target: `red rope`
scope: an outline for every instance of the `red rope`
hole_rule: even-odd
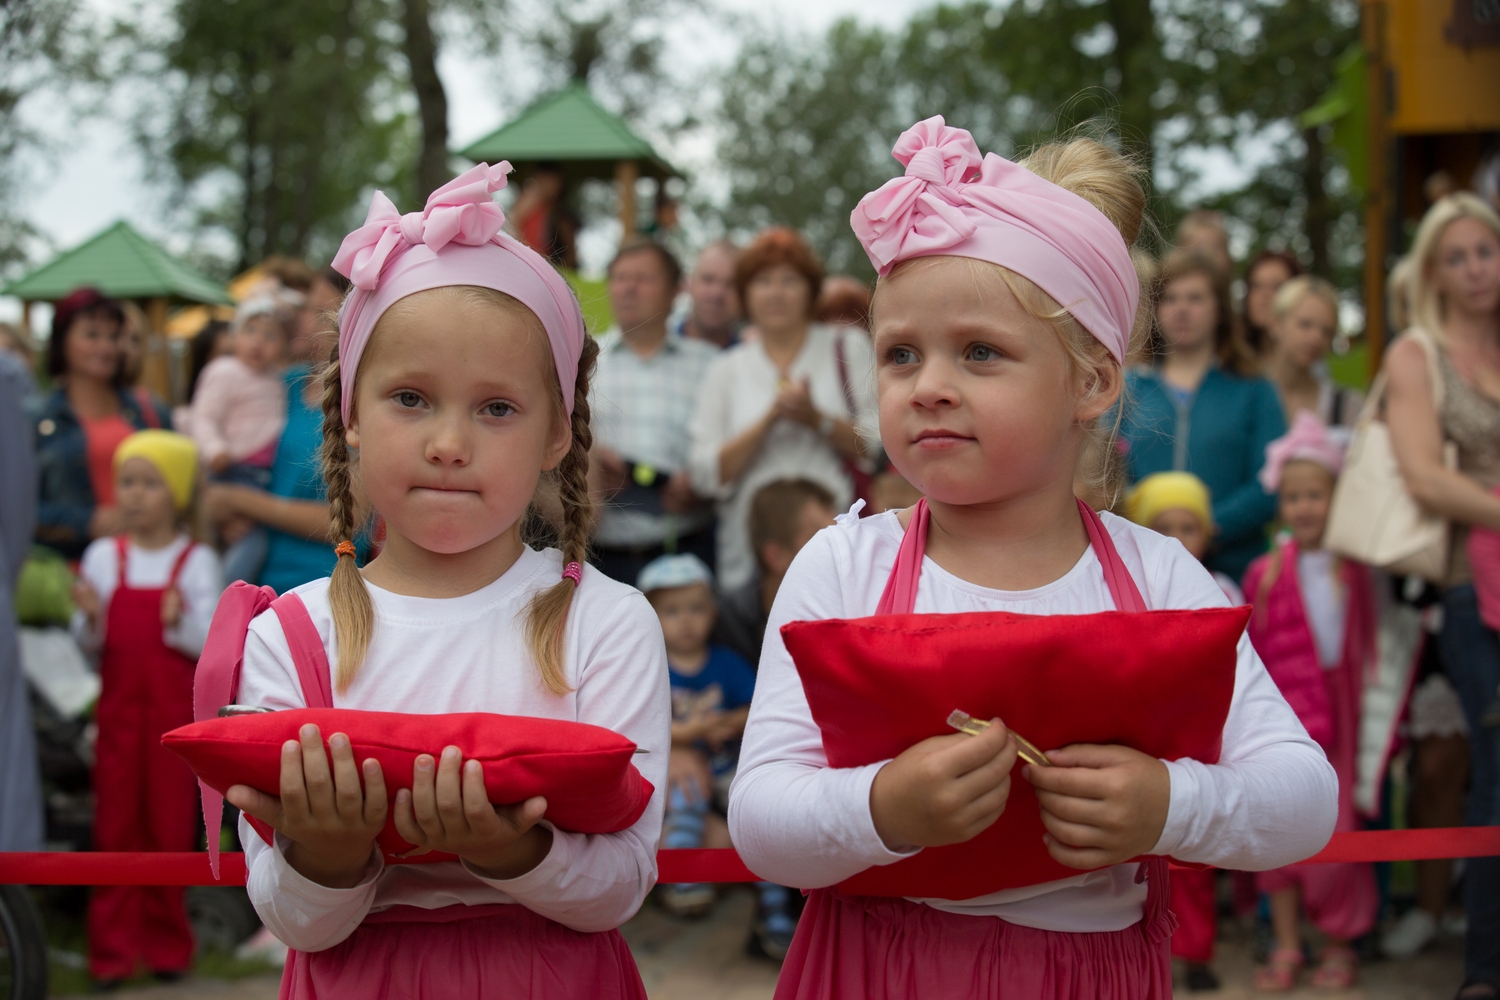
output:
[[[221,854],[222,878],[217,884],[210,874],[206,854],[193,852],[132,853],[128,852],[0,852],[0,884],[61,885],[192,885],[243,884],[247,875],[243,853]],[[1463,828],[1443,828],[1391,831],[1369,831],[1335,834],[1327,848],[1304,863],[1366,862],[1461,857],[1500,856],[1500,826]],[[665,850],[658,854],[659,882],[749,882],[758,880],[733,850]]]

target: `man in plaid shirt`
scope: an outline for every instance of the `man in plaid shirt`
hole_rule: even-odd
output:
[[[681,266],[667,248],[650,240],[636,240],[623,246],[608,268],[608,292],[617,325],[601,338],[597,371],[590,391],[595,442],[591,457],[591,483],[597,495],[606,497],[595,539],[594,562],[607,575],[633,586],[642,567],[664,553],[691,552],[713,566],[715,551],[713,508],[692,492],[688,476],[689,424],[705,371],[719,351],[713,344],[668,331],[667,321],[681,282]]]

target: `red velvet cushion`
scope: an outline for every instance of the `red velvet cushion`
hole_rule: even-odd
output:
[[[891,758],[927,737],[951,733],[945,721],[954,708],[984,719],[998,717],[1044,751],[1075,743],[1124,744],[1160,758],[1217,761],[1235,680],[1236,647],[1249,615],[1249,608],[1041,616],[1001,613],[905,615],[789,623],[781,631],[798,670],[831,767],[853,767]],[[997,823],[967,843],[927,849],[910,859],[864,871],[839,885],[847,893],[963,899],[1078,875],[1047,855],[1035,790],[1016,772],[1006,810]]]
[[[481,760],[490,801],[510,805],[540,794],[549,802],[545,818],[561,829],[581,833],[612,833],[628,828],[640,818],[654,789],[632,763],[636,745],[624,736],[603,727],[571,721],[481,713],[427,715],[335,709],[297,709],[206,720],[165,733],[162,744],[183,758],[205,783],[222,793],[234,784],[245,784],[272,795],[279,794],[280,748],[307,723],[317,724],[325,740],[338,731],[349,736],[356,760],[375,758],[381,765],[388,796],[410,786],[415,758],[424,752],[436,756],[449,744],[461,748],[465,759]],[[412,849],[389,818],[377,841],[390,860]],[[419,862],[451,860],[451,855],[431,853],[406,859]],[[262,837],[270,843],[270,829],[252,820]]]

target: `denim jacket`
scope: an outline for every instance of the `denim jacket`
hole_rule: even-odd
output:
[[[59,387],[35,401],[32,412],[38,483],[38,502],[34,540],[56,550],[69,560],[79,559],[90,540],[89,524],[97,504],[89,474],[85,432],[72,407],[64,388]],[[135,429],[169,426],[167,414],[158,407],[153,420],[144,413],[142,400],[126,388],[119,391],[120,416]]]

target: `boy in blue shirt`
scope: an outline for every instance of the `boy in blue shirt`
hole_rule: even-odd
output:
[[[737,766],[740,745],[755,684],[755,672],[741,654],[709,642],[717,614],[711,570],[696,555],[662,555],[643,568],[636,583],[655,609],[661,623],[668,656],[673,709],[672,740],[662,846],[669,849],[724,848],[732,846],[725,817],[728,790]],[[753,945],[774,957],[782,957],[795,926],[786,889],[763,883]],[[659,889],[659,900],[669,911],[684,917],[707,914],[716,897],[709,884],[666,884]]]

